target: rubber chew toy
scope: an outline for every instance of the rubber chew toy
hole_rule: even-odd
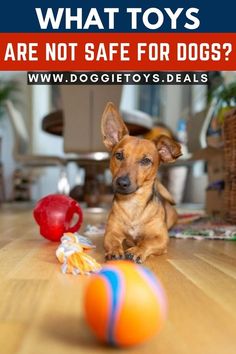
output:
[[[61,243],[56,251],[56,256],[60,263],[62,263],[61,269],[63,274],[67,273],[75,275],[79,274],[83,275],[87,275],[97,272],[101,269],[101,265],[96,262],[91,256],[86,253],[90,250],[96,248],[89,239],[85,237],[75,233],[65,233],[61,239]]]
[[[34,218],[36,222],[40,228],[40,234],[45,238],[51,241],[60,242],[61,238],[65,232],[77,232],[82,224],[83,219],[83,215],[82,210],[80,206],[76,201],[69,197],[64,195],[58,194],[53,194],[46,196],[39,200],[36,205],[33,212]],[[72,226],[73,217],[77,215],[77,222]]]

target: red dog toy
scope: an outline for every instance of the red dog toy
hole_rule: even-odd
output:
[[[49,240],[58,242],[61,238],[65,232],[74,232],[78,231],[80,227],[83,220],[83,216],[82,211],[79,205],[76,201],[69,197],[64,195],[57,194],[53,195],[49,195],[41,199],[36,205],[33,212],[34,217],[37,223],[40,227],[40,234],[44,237]],[[75,225],[70,226],[74,215],[78,215],[78,220]]]

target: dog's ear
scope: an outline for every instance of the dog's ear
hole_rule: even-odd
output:
[[[124,136],[129,134],[128,130],[119,113],[117,109],[113,103],[109,102],[106,106],[102,116],[101,131],[102,129],[103,140],[104,144],[110,152],[113,148]]]
[[[161,136],[154,140],[154,142],[157,148],[161,161],[162,162],[173,162],[179,157],[182,155],[181,149],[181,145],[179,143],[168,137],[163,135],[161,135]]]

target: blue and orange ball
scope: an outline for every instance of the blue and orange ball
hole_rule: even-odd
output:
[[[84,300],[84,306],[85,318],[92,331],[99,340],[105,343],[116,346],[130,346],[140,344],[146,341],[159,332],[162,327],[166,317],[167,307],[166,297],[162,285],[153,273],[146,268],[128,261],[116,261],[108,263],[98,274],[92,276],[86,289]]]

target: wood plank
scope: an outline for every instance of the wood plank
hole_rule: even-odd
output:
[[[176,353],[190,353],[194,354],[205,353],[210,354],[235,353],[235,339],[233,334],[236,330],[236,319],[215,301],[182,272],[173,265],[173,261],[168,261],[161,262],[153,259],[151,266],[161,280],[165,288],[168,297],[169,305],[169,312],[167,326],[163,332],[163,336],[160,336],[157,342],[160,346],[164,336],[165,341],[161,351],[159,352],[172,353],[172,346],[176,345]]]
[[[44,292],[48,284],[47,281],[35,279],[35,280],[29,279],[31,280],[6,280],[1,283],[0,292],[0,322],[7,321],[5,322],[13,321],[25,324],[31,322],[32,318],[35,314],[40,306],[41,300],[44,295]]]
[[[171,264],[197,287],[199,288],[214,301],[218,303],[221,307],[236,318],[235,302],[236,296],[236,281],[231,277],[213,267],[201,259],[194,258],[190,260],[170,260]]]
[[[19,350],[22,340],[23,337],[27,334],[28,326],[20,323],[10,322],[1,322],[0,320],[0,343],[1,353],[11,354],[15,354]]]
[[[230,257],[226,257],[221,253],[212,253],[206,252],[203,254],[196,254],[196,257],[211,265],[216,268],[230,277],[231,277],[236,280],[236,261],[235,259]]]

